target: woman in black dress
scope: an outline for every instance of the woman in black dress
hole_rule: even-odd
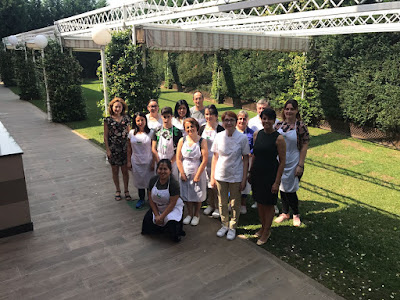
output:
[[[277,195],[281,179],[285,164],[286,154],[286,146],[285,141],[281,135],[275,131],[274,126],[276,115],[274,110],[268,108],[261,112],[260,116],[264,129],[255,132],[254,137],[253,159],[249,177],[253,192],[253,197],[257,203],[258,210],[261,223],[261,229],[255,234],[258,238],[257,245],[262,245],[266,243],[271,233],[270,229],[274,216],[274,206],[277,202]],[[278,155],[279,161],[277,159]]]
[[[108,160],[112,168],[112,174],[114,183],[116,188],[115,198],[116,202],[121,200],[121,192],[119,180],[119,169],[120,167],[123,177],[125,199],[128,201],[132,200],[128,188],[129,177],[127,163],[127,150],[128,136],[130,129],[130,120],[126,113],[127,111],[127,106],[123,99],[116,97],[109,104],[109,112],[110,116],[105,118],[104,123],[104,139]]]

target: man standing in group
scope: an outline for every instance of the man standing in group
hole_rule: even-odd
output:
[[[193,100],[194,104],[196,105],[190,108],[191,117],[197,120],[200,126],[206,123],[205,116],[205,108],[203,104],[204,100],[203,94],[202,93],[198,91],[193,94]]]
[[[256,106],[257,110],[257,115],[249,120],[248,125],[248,127],[252,129],[255,133],[256,132],[260,130],[264,128],[263,127],[261,120],[260,115],[263,110],[267,108],[271,108],[269,101],[264,98],[263,98],[258,101]],[[277,206],[275,204],[275,214],[279,214],[279,210]],[[250,207],[254,208],[257,208],[257,202],[256,202]],[[277,117],[276,120],[275,124],[279,121]]]

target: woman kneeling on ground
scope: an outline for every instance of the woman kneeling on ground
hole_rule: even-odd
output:
[[[150,208],[144,217],[142,225],[142,235],[149,234],[168,232],[171,238],[174,242],[178,242],[181,240],[181,236],[185,236],[185,232],[182,230],[183,226],[182,220],[183,208],[184,205],[182,199],[179,197],[180,193],[179,183],[171,176],[172,170],[171,161],[167,159],[161,159],[157,165],[157,175],[150,179],[148,192]]]

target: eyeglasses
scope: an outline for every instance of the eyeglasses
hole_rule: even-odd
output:
[[[150,108],[157,108],[159,106],[157,105],[149,105]]]
[[[227,123],[234,123],[237,121],[234,119],[224,119],[224,121],[222,122]]]

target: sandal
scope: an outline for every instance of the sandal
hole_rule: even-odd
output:
[[[125,197],[126,201],[132,201],[132,199],[129,193],[129,191],[125,191]]]
[[[122,199],[121,194],[121,192],[120,191],[116,191],[115,196],[115,201],[120,201]]]

